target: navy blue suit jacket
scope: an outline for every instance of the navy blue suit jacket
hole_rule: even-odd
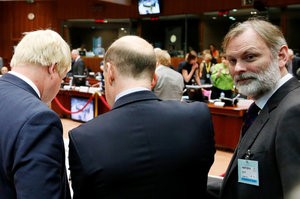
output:
[[[48,106],[41,101],[36,93],[26,82],[11,74],[5,74],[0,79],[0,124],[1,128],[0,133],[0,199],[12,199],[16,198],[29,199],[61,199],[70,198],[70,194],[65,171],[65,162],[64,145],[62,137],[62,125],[60,120],[56,113],[49,109]]]
[[[92,198],[157,198],[199,198],[204,197],[206,191],[207,175],[214,159],[215,152],[213,127],[210,112],[206,104],[199,102],[187,103],[176,101],[161,101],[151,91],[140,91],[122,97],[116,102],[111,111],[99,116],[95,119],[74,129],[69,133],[70,141],[69,156],[72,186],[74,191],[74,199]]]

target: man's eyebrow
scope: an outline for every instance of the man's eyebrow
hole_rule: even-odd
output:
[[[227,57],[225,58],[230,57],[236,57],[236,55],[242,55],[242,56],[249,53],[258,53],[258,49],[254,47],[250,47],[246,49],[241,52],[235,53],[233,54],[235,55],[229,54],[224,55]]]

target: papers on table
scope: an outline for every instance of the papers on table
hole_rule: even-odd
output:
[[[206,88],[210,88],[213,86],[210,84],[205,84],[203,85],[186,85],[186,88],[189,89],[195,89]]]

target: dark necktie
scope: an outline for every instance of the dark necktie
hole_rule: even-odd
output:
[[[245,116],[245,118],[242,128],[242,136],[244,136],[244,135],[247,130],[252,124],[253,122],[256,118],[260,110],[260,108],[254,103],[252,103],[247,112]]]

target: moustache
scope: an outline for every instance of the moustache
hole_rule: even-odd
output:
[[[246,72],[246,73],[239,74],[234,76],[234,81],[237,82],[246,80],[257,79],[258,77],[259,76],[255,73],[250,72]]]

